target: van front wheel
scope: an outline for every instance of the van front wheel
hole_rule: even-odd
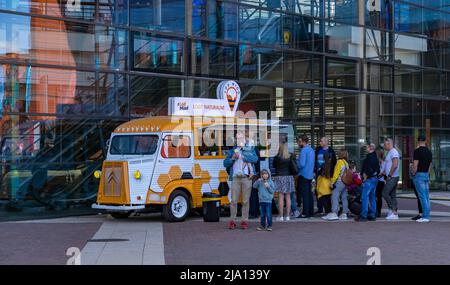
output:
[[[169,199],[168,204],[164,205],[163,210],[163,214],[165,219],[170,222],[179,222],[184,221],[189,214],[190,210],[190,205],[189,198],[186,193],[180,190],[175,190],[171,195]]]

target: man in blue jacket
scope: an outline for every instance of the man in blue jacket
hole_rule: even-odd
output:
[[[298,140],[298,144],[301,149],[297,162],[298,167],[299,171],[299,176],[298,191],[301,195],[303,202],[303,213],[299,218],[311,218],[314,214],[314,204],[311,186],[312,180],[314,177],[315,153],[311,147],[309,143],[309,139],[306,135],[302,135]]]
[[[255,173],[255,164],[258,160],[257,153],[256,155],[255,147],[250,145],[248,141],[247,142],[243,132],[237,132],[236,137],[236,145],[229,151],[223,164],[229,171],[229,180],[232,181],[231,191],[231,203],[230,208],[231,220],[229,224],[230,229],[236,229],[237,204],[240,196],[242,193],[242,208],[241,229],[248,229],[249,202],[252,186],[252,177]]]

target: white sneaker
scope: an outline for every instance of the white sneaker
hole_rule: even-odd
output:
[[[326,220],[331,221],[337,220],[340,218],[336,215],[338,214],[332,213],[331,213],[326,216]]]
[[[421,218],[417,220],[416,221],[416,222],[421,223],[426,223],[430,222],[430,220],[425,218]]]
[[[339,216],[339,220],[347,220],[348,219],[347,214],[344,213]]]
[[[399,218],[400,217],[396,214],[393,214],[393,213],[389,216],[385,218],[388,220],[398,220]]]
[[[277,220],[279,222],[283,222],[283,220],[284,222],[283,217],[278,217]]]
[[[284,221],[287,221],[285,222],[290,221],[290,216],[289,218],[288,216],[284,218]]]
[[[329,216],[330,218],[331,213],[329,213],[321,217],[321,219],[326,220],[328,220]]]
[[[388,210],[386,217],[387,218],[393,214],[393,211],[392,210]]]

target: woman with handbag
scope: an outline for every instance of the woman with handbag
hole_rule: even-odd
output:
[[[279,148],[278,154],[274,157],[273,164],[276,174],[274,177],[275,188],[278,193],[279,216],[276,221],[289,221],[290,219],[291,202],[296,203],[296,201],[291,201],[291,193],[295,191],[295,185],[294,176],[298,173],[297,166],[295,160],[295,156],[291,153],[289,153],[288,148],[286,143],[282,143]],[[284,201],[286,201],[286,212],[283,216],[284,210]]]
[[[353,172],[349,169],[348,158],[348,152],[345,150],[340,150],[338,153],[338,159],[331,182],[332,182],[331,189],[332,187],[332,212],[322,218],[329,221],[338,220],[346,220],[348,219],[347,215],[349,211],[348,204],[348,198],[347,187],[353,180]],[[342,201],[343,213],[338,217],[339,209],[339,205],[340,200]]]

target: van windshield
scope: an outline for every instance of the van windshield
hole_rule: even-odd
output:
[[[155,135],[117,135],[112,138],[110,149],[110,154],[132,155],[137,154],[143,155],[141,154],[151,155],[155,153],[157,149],[159,136]]]

